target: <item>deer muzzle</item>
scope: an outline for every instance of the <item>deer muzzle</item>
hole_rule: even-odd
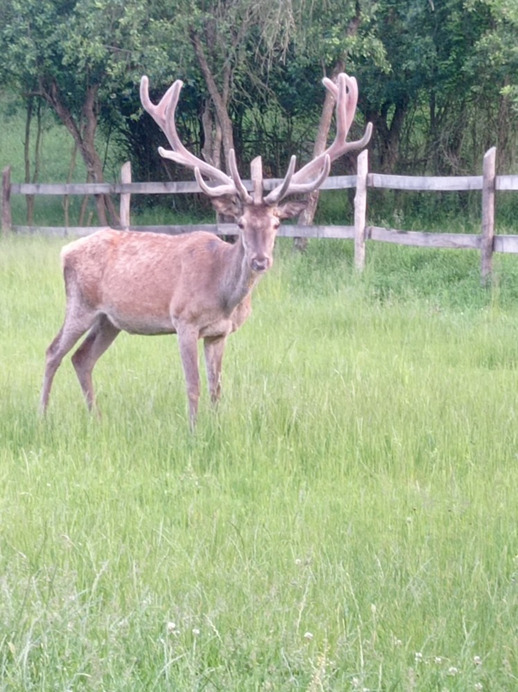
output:
[[[271,266],[272,262],[270,257],[263,255],[257,255],[252,257],[250,263],[251,269],[255,272],[262,273],[268,271]]]

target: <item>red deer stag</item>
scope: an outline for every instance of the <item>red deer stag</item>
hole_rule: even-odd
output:
[[[46,365],[41,397],[41,411],[45,413],[54,376],[63,358],[87,331],[87,336],[71,358],[89,409],[96,405],[91,373],[96,363],[122,329],[132,334],[150,335],[176,333],[186,382],[191,427],[195,425],[200,390],[197,341],[203,339],[208,383],[212,402],[220,398],[222,358],[227,337],[244,323],[251,311],[251,293],[259,278],[272,266],[274,242],[281,220],[296,216],[305,206],[304,202],[283,200],[293,194],[304,195],[318,188],[328,176],[332,161],[349,151],[364,147],[370,139],[371,127],[369,123],[362,138],[354,143],[345,141],[354,118],[358,94],[356,79],[340,73],[336,83],[324,78],[324,84],[336,97],[336,138],[326,151],[295,172],[295,156],[291,158],[286,177],[264,197],[261,158],[257,157],[251,164],[252,185],[250,192],[239,176],[233,150],[228,158],[230,176],[188,152],[179,139],[175,125],[175,113],[182,85],[180,80],[175,81],[156,106],[149,99],[147,76],[142,77],[140,91],[143,106],[167,136],[172,150],[158,149],[161,155],[194,170],[195,177],[202,191],[210,197],[216,210],[235,219],[239,233],[237,241],[230,245],[212,233],[198,231],[176,236],[146,232],[120,231],[106,228],[66,245],[61,254],[66,292],[66,312],[63,326],[46,351]]]

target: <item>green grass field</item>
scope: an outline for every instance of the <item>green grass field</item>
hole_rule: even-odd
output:
[[[189,434],[183,381],[175,337],[134,337],[122,334],[96,367],[95,378],[103,417],[100,422],[87,416],[69,358],[56,375],[47,421],[37,419],[37,404],[46,348],[62,323],[64,300],[57,239],[15,238],[0,241],[0,407],[0,690],[225,690],[425,690],[516,690],[518,673],[518,259],[509,256],[496,258],[496,280],[490,291],[479,287],[478,255],[468,252],[431,251],[369,245],[367,272],[359,278],[353,270],[350,243],[312,240],[305,256],[293,254],[289,242],[279,242],[275,267],[256,290],[252,319],[229,340],[224,366],[224,398],[218,410],[212,412],[204,386],[198,429]]]

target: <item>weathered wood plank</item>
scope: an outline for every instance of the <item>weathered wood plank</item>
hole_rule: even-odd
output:
[[[120,183],[58,183],[54,184],[32,183],[11,183],[11,190],[12,194],[57,196],[64,195],[124,194],[185,194],[202,193],[196,181],[172,182],[135,182],[129,183],[124,181]],[[327,179],[320,189],[335,190],[356,187],[356,176],[335,176]],[[277,184],[281,183],[283,179],[269,179],[264,181],[265,190],[273,189]],[[252,190],[251,180],[244,182],[246,189]]]
[[[288,224],[281,226],[278,235],[284,237],[303,237],[319,239],[327,238],[340,239],[353,239],[355,231],[354,226],[309,226],[291,225]]]
[[[354,239],[355,230],[353,226],[343,226],[339,225],[333,226],[320,226],[318,225],[308,226],[296,224],[282,224],[278,232],[278,236],[292,238],[297,237],[321,239],[327,238],[340,239]],[[238,231],[236,224],[218,224],[217,229],[218,234],[223,235],[236,235]]]
[[[480,249],[480,236],[468,234],[435,233],[419,231],[402,231],[394,229],[372,226],[366,226],[366,235],[368,239],[402,245],[413,245],[421,247],[428,247],[458,249]],[[303,234],[309,238],[329,238],[349,240],[354,239],[355,228],[351,226],[302,226],[285,224],[281,227],[278,235],[282,237],[294,237]],[[197,225],[180,225],[132,226],[130,230],[142,232],[151,232],[171,234],[182,234],[197,231],[204,231],[211,232],[217,235],[236,235],[238,231],[236,224],[199,224]],[[32,227],[16,225],[12,230],[18,233],[55,235],[62,237],[71,237],[88,235],[105,227],[56,227],[36,226]],[[518,253],[518,236],[495,236],[494,243],[494,251],[508,253]]]
[[[347,189],[356,187],[356,183],[357,175],[350,175],[348,176],[334,176],[327,178],[321,186],[319,190],[336,190]]]
[[[480,236],[471,234],[460,234],[429,232],[415,231],[404,231],[393,229],[374,226],[367,226],[367,237],[372,240],[402,245],[435,248],[464,249],[480,249]]]
[[[236,235],[238,231],[236,224],[194,224],[192,225],[167,225],[145,226],[132,226],[128,229],[132,231],[146,232],[163,233],[173,235],[185,234],[198,231],[203,231],[213,233],[217,235]]]
[[[374,188],[414,191],[449,191],[478,190],[482,189],[482,176],[454,176],[448,177],[426,176],[405,176],[369,173],[368,178],[368,186]]]
[[[23,194],[52,195],[56,196],[63,195],[126,194],[165,194],[202,193],[196,182],[151,182],[149,183],[87,183],[49,184],[29,183],[12,184],[11,189],[13,194]]]
[[[11,183],[11,194],[64,195],[123,194],[183,194],[202,193],[196,181],[170,182],[94,183],[43,184],[39,183]],[[482,190],[482,176],[458,176],[448,177],[404,176],[369,173],[367,179],[367,186],[373,188],[405,190],[410,191],[445,191]],[[321,190],[337,190],[356,187],[356,175],[329,177],[322,185]],[[496,178],[496,190],[518,190],[518,175],[501,175]],[[281,182],[281,179],[268,179],[263,182],[265,190],[271,189]],[[252,189],[251,181],[243,181],[247,189]]]
[[[75,194],[79,195],[102,194],[116,194],[116,185],[108,183],[91,183],[77,184],[73,183],[63,184],[18,183],[12,183],[11,188],[12,194],[33,195],[71,195]]]
[[[503,191],[507,191],[518,190],[518,175],[497,175],[495,183],[496,190]]]
[[[516,254],[518,253],[518,235],[495,235],[494,240],[494,251],[498,252]]]
[[[297,237],[304,236],[308,238],[354,239],[354,226],[304,226],[292,224],[285,224],[280,227],[278,235],[282,237]],[[195,224],[191,225],[165,225],[143,226],[132,226],[128,229],[132,231],[174,234],[183,234],[198,231],[204,231],[225,236],[237,235],[238,229],[236,224]],[[56,235],[62,237],[84,236],[95,232],[106,227],[67,227],[27,226],[15,225],[13,230],[21,234],[39,234]]]
[[[173,235],[185,234],[197,231],[204,231],[213,233],[219,235],[236,235],[238,232],[237,225],[233,224],[198,224],[196,225],[160,225],[132,226],[128,229],[119,228],[116,230],[127,230],[141,232],[163,233]],[[15,225],[12,229],[20,234],[36,234],[55,235],[61,237],[80,237],[92,234],[100,230],[105,230],[105,226],[80,227],[72,226],[66,227],[29,226]]]
[[[40,234],[48,236],[56,236],[66,238],[72,238],[86,236],[98,230],[100,230],[107,227],[64,227],[54,226],[50,227],[41,225],[33,226],[13,225],[13,231],[21,235],[36,235]]]

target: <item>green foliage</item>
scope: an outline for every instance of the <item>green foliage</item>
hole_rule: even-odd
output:
[[[9,365],[0,372],[0,519],[0,687],[8,689],[211,690],[512,689],[518,672],[516,619],[517,533],[516,399],[518,363],[516,258],[497,263],[502,283],[487,292],[479,287],[476,256],[466,253],[373,246],[365,276],[354,275],[350,242],[312,241],[305,255],[293,254],[289,242],[280,242],[274,268],[258,287],[251,319],[229,342],[224,373],[224,401],[215,413],[204,398],[197,434],[188,433],[184,388],[174,337],[121,337],[99,363],[95,376],[104,413],[101,422],[87,417],[69,360],[58,372],[47,421],[37,420],[36,406],[45,348],[61,322],[64,300],[56,240],[13,237],[2,241],[0,260],[1,319],[0,358]]]
[[[368,119],[374,123],[371,160],[374,168],[391,172],[440,174],[473,173],[487,147],[497,145],[502,168],[511,173],[515,165],[516,129],[517,16],[514,5],[500,0],[449,0],[438,3],[425,0],[339,1],[316,3],[309,0],[237,0],[217,2],[88,0],[82,3],[59,0],[7,0],[0,8],[0,84],[25,99],[36,94],[51,102],[54,86],[80,129],[85,126],[85,99],[89,89],[96,85],[96,117],[112,148],[130,158],[139,180],[181,177],[185,172],[161,163],[155,151],[164,138],[141,112],[137,85],[142,72],[150,75],[154,98],[158,98],[176,77],[186,81],[177,113],[181,137],[199,155],[216,128],[202,125],[202,114],[214,116],[213,92],[207,73],[224,100],[234,127],[234,144],[243,167],[260,152],[271,175],[281,175],[292,152],[306,161],[311,152],[323,97],[320,77],[340,66],[358,77],[361,90],[356,129]],[[205,51],[206,70],[193,47],[193,36],[200,37]]]
[[[15,84],[25,94],[31,89],[38,90],[46,83],[53,80],[70,98],[76,98],[86,83],[102,83],[105,87],[104,97],[107,98],[116,85],[124,86],[128,76],[128,71],[138,60],[146,44],[145,28],[148,24],[148,10],[145,4],[131,0],[125,3],[118,0],[86,0],[80,3],[60,0],[46,0],[34,2],[20,2],[16,0],[10,0],[3,4],[2,17],[0,68],[4,83]]]
[[[482,4],[487,6],[486,11],[490,9],[492,21],[479,41],[471,59],[472,69],[478,73],[482,72],[491,77],[483,84],[483,89],[489,91],[495,99],[499,96],[506,98],[511,97],[516,110],[518,101],[517,97],[518,85],[516,77],[518,65],[518,48],[516,44],[516,34],[518,27],[518,11],[515,3],[504,3],[496,0]],[[473,14],[480,13],[480,2],[467,3],[470,10]]]

